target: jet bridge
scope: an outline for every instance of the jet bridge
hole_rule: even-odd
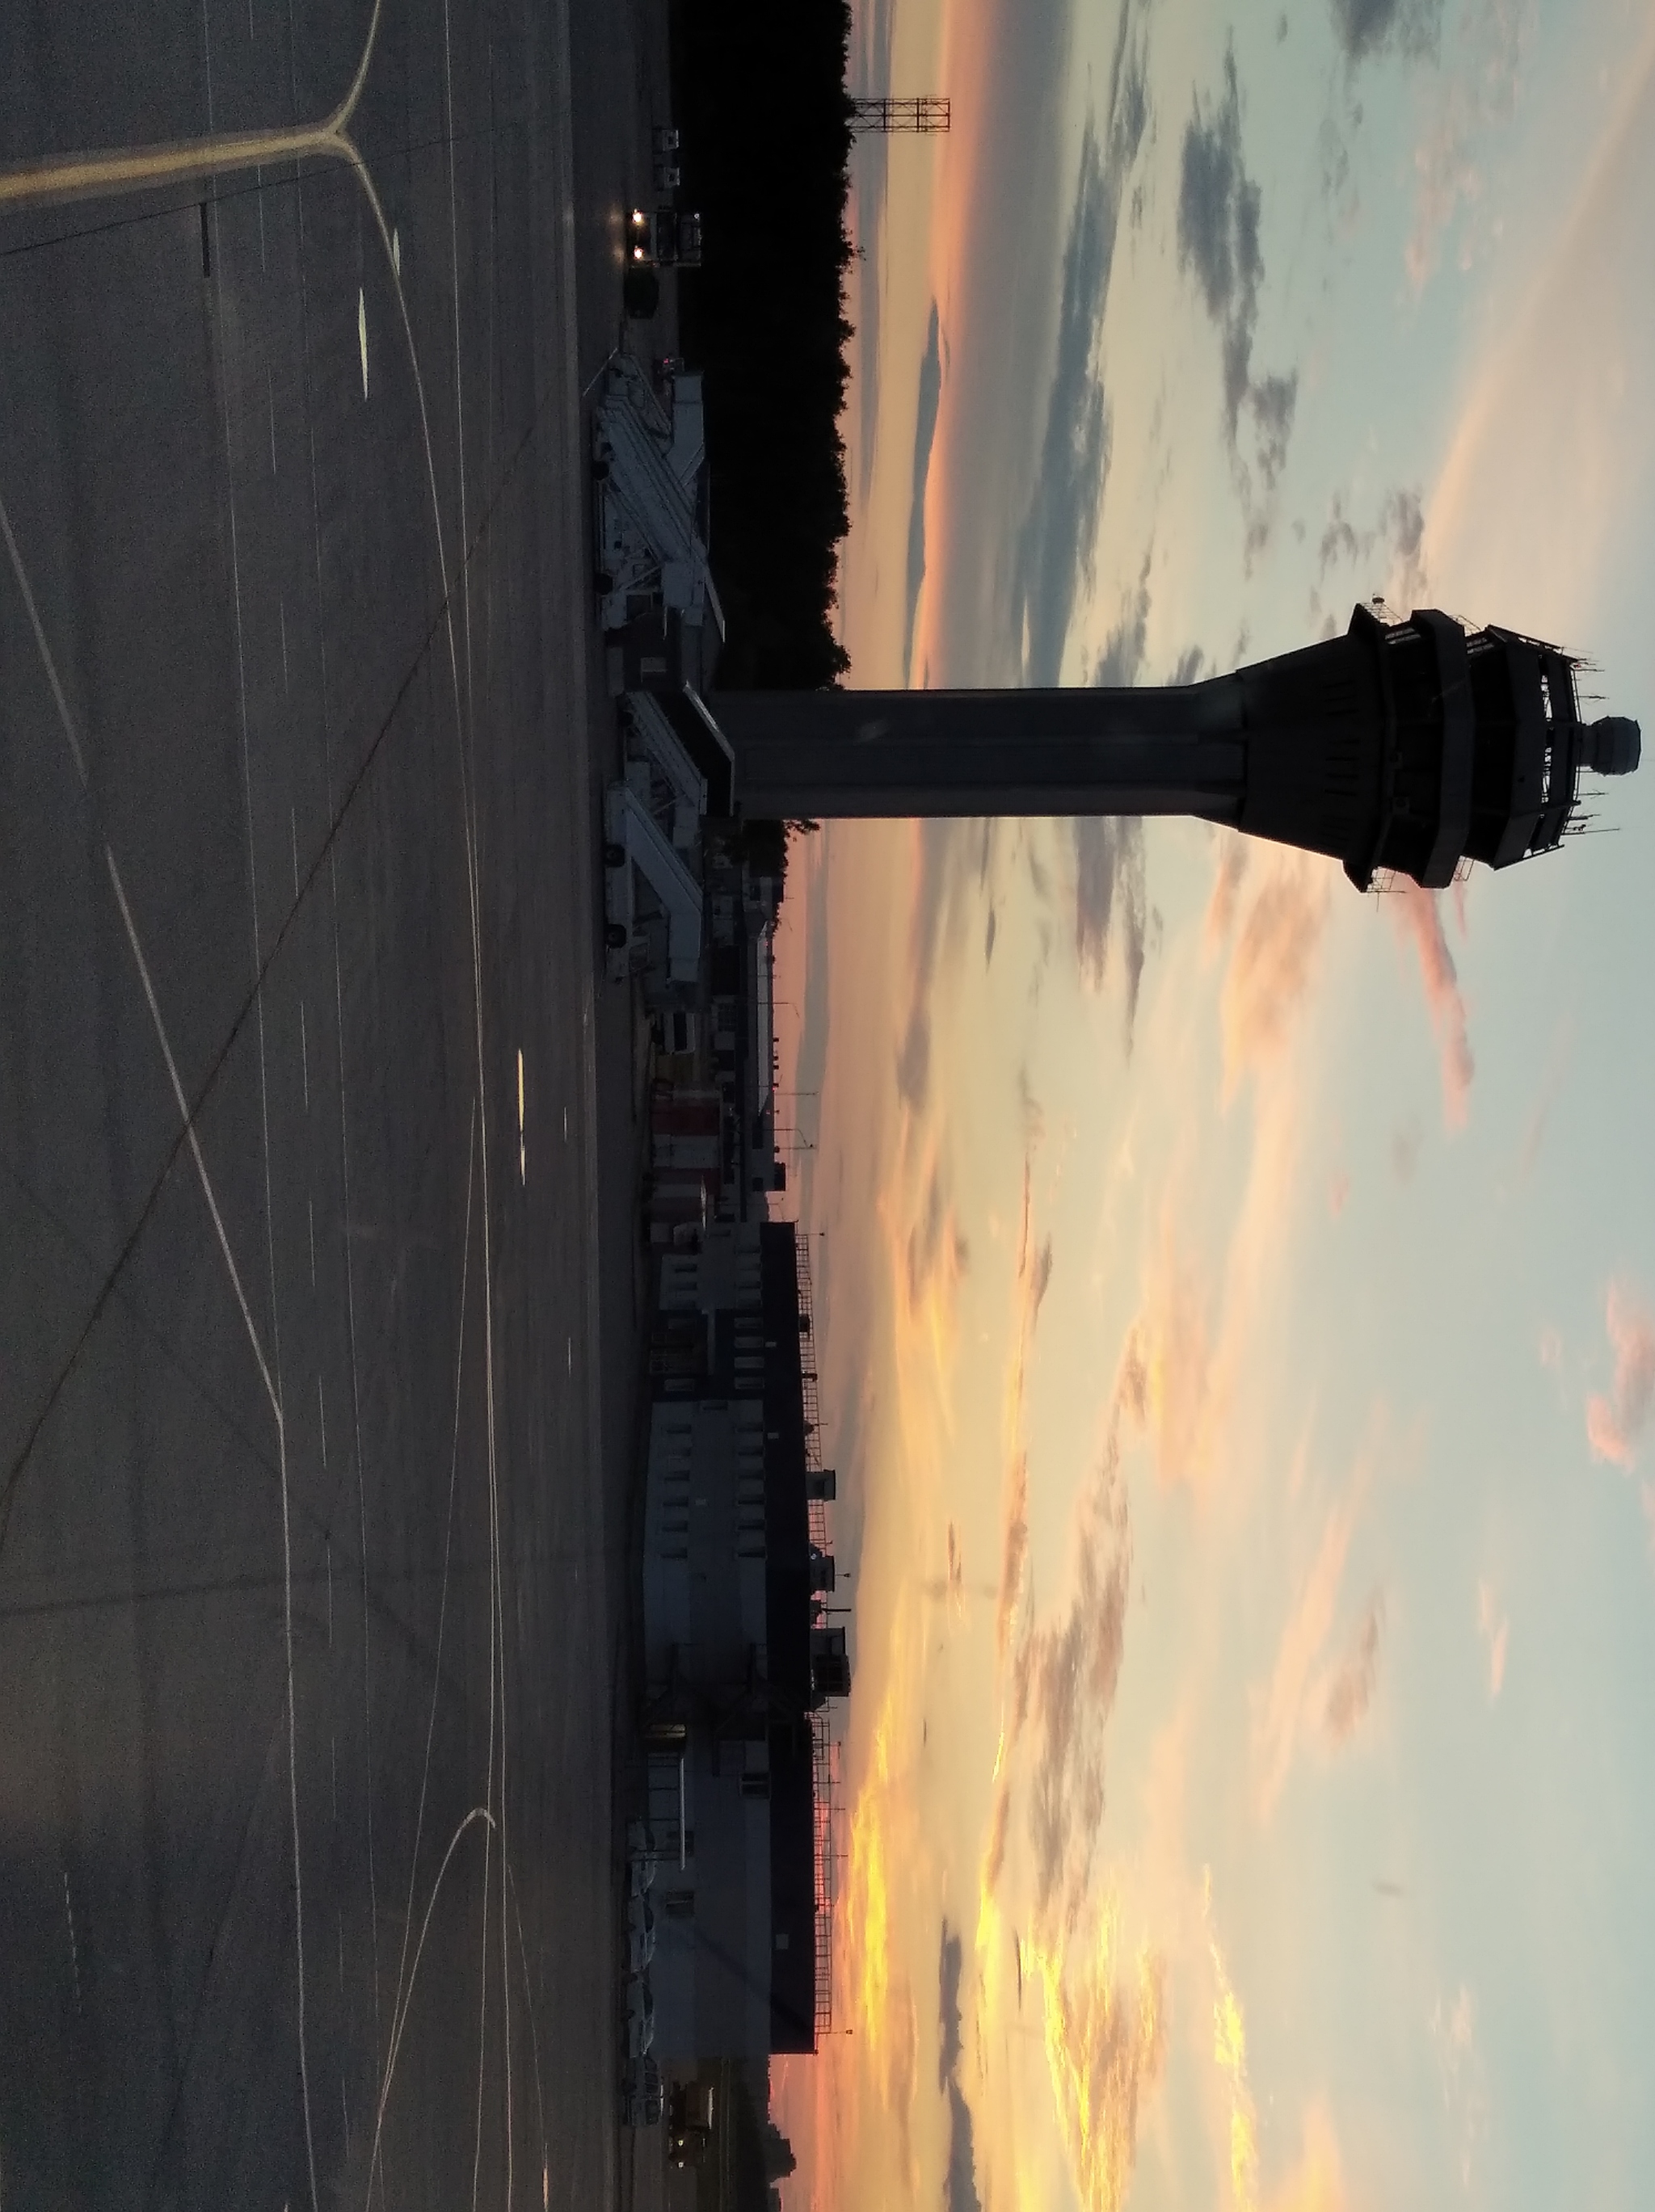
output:
[[[692,628],[710,620],[722,636],[725,621],[710,573],[701,512],[705,461],[699,377],[682,376],[676,380],[670,412],[652,389],[644,368],[629,356],[620,355],[611,363],[593,418],[593,467],[598,592],[601,622],[606,629],[620,629],[631,617],[654,605],[673,610]],[[681,405],[676,386],[686,387]]]
[[[630,933],[632,916],[630,884],[614,880],[636,866],[657,897],[667,918],[669,981],[693,983],[698,976],[702,943],[703,901],[702,888],[654,818],[643,798],[626,781],[616,781],[607,787],[605,797],[605,913],[611,925]]]

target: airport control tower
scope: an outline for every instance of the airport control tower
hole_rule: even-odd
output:
[[[1576,685],[1578,662],[1560,649],[1495,627],[1473,631],[1432,609],[1394,623],[1359,605],[1346,634],[1202,683],[1172,688],[722,693],[710,703],[734,757],[734,803],[745,817],[785,817],[1190,814],[1338,859],[1360,890],[1387,871],[1444,887],[1464,859],[1498,867],[1553,848],[1581,823],[1582,776],[1627,774],[1640,762],[1639,725],[1619,716],[1583,721]]]

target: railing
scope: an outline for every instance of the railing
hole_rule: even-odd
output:
[[[807,1236],[800,1224],[795,1233],[795,1261],[800,1342],[800,1358],[806,1471],[822,1472],[820,1403],[818,1391],[818,1354]],[[824,1551],[830,1548],[824,1503],[812,1497],[808,1504],[810,1542]]]
[[[811,1714],[814,1825],[814,1871],[815,1963],[814,2026],[818,2039],[831,2031],[835,1868],[834,1834],[837,1811],[836,1778],[829,1711],[824,1708]],[[817,1344],[807,1236],[800,1224],[794,1234],[806,1468],[813,1474],[823,1470]],[[809,1542],[824,1553],[831,1549],[825,1500],[812,1496],[807,1505]]]
[[[832,1743],[827,1712],[824,1711],[812,1715],[813,1806],[814,1809],[814,1903],[815,1942],[814,2030],[818,2038],[831,2032],[833,2012],[833,1954],[834,1870],[833,1835],[837,1807]]]

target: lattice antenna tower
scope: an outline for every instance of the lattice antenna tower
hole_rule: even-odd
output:
[[[951,125],[951,103],[946,96],[923,95],[918,96],[855,98],[853,102],[855,131],[859,135],[928,135],[949,132]]]

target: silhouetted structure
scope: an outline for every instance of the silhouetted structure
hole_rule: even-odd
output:
[[[1498,628],[1472,631],[1432,609],[1393,623],[1358,605],[1346,635],[1193,685],[1162,688],[719,694],[713,708],[734,753],[736,802],[743,814],[782,817],[1190,814],[1337,859],[1360,890],[1382,872],[1397,872],[1429,888],[1447,885],[1463,859],[1499,867],[1553,848],[1585,824],[1578,805],[1583,774],[1623,775],[1639,764],[1639,725],[1620,717],[1581,720],[1574,659],[1557,648]]]
[[[951,127],[951,105],[948,97],[931,95],[905,96],[857,97],[853,100],[854,126],[857,135],[929,135],[947,133]]]

